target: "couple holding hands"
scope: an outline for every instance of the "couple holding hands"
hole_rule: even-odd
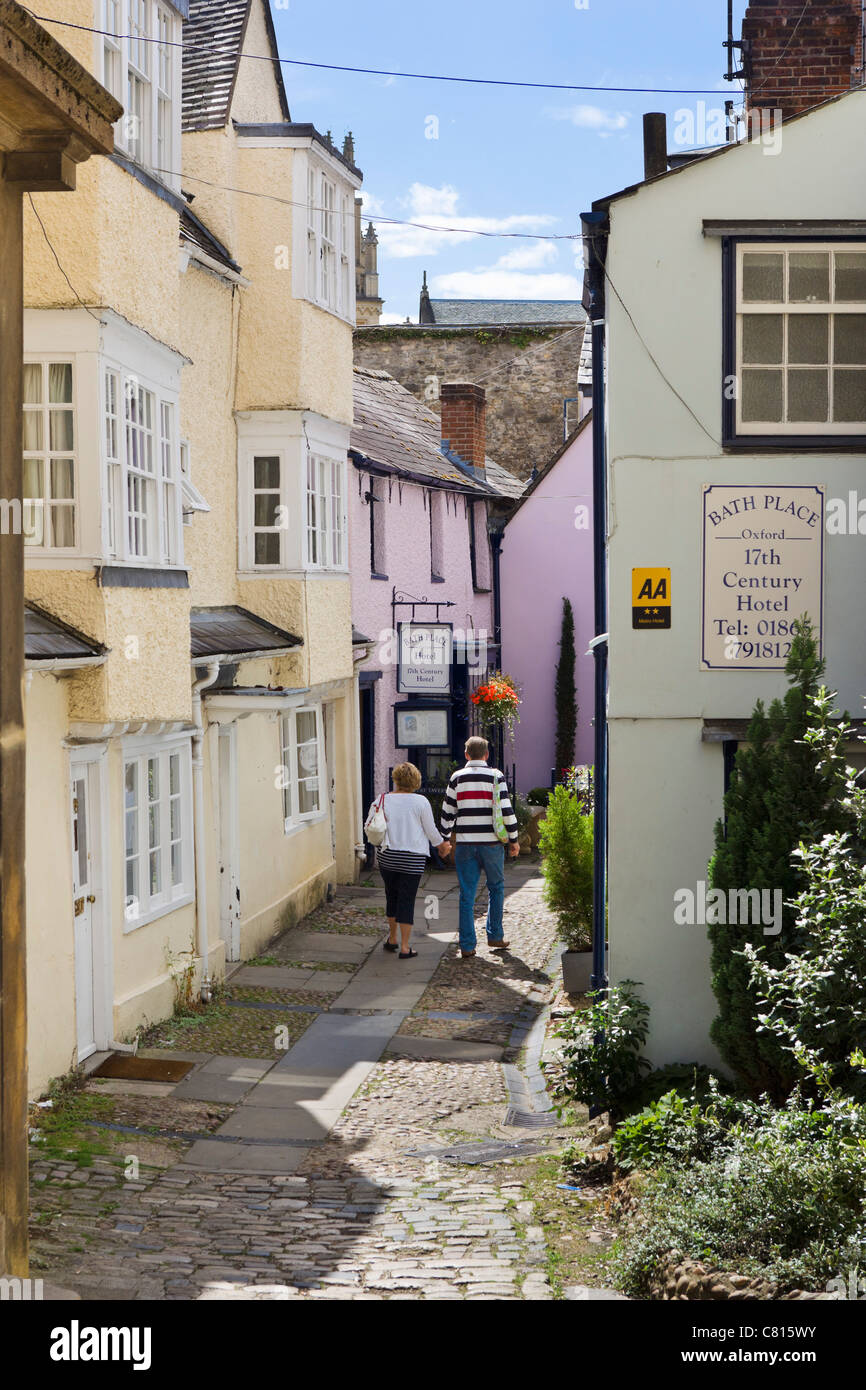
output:
[[[517,822],[502,771],[489,767],[489,747],[485,738],[471,737],[465,745],[466,766],[452,774],[443,803],[440,830],[436,826],[429,800],[417,792],[422,780],[419,770],[408,762],[392,769],[393,791],[383,795],[371,809],[368,824],[376,812],[383,812],[387,828],[384,841],[378,848],[378,863],[385,887],[389,937],[383,948],[408,960],[419,954],[409,946],[414,917],[415,900],[431,845],[446,860],[452,852],[451,835],[455,838],[454,859],[460,887],[459,936],[462,960],[475,957],[477,944],[474,922],[474,904],[481,873],[485,874],[489,896],[487,938],[490,949],[503,950],[509,945],[503,938],[504,860],[506,843],[510,857],[519,855]]]

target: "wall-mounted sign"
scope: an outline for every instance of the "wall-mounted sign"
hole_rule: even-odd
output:
[[[632,616],[634,629],[671,629],[671,568],[634,568],[632,572]]]
[[[817,486],[781,486],[773,484],[757,487],[705,485],[703,491],[703,617],[702,668],[710,670],[783,670],[791,647],[793,621],[806,614],[811,618],[821,647],[823,610],[824,489]]]
[[[421,623],[408,622],[398,624],[398,658],[397,689],[400,694],[448,695],[451,691],[451,671],[453,655],[453,626],[447,623]]]
[[[412,704],[394,705],[395,717],[395,745],[399,748],[425,747],[430,748],[449,748],[451,744],[451,706],[419,706]]]

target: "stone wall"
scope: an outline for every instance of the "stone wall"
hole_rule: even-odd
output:
[[[390,325],[373,328],[358,327],[354,336],[355,361],[358,366],[387,371],[419,399],[439,414],[439,395],[442,382],[456,381],[471,382],[484,388],[487,396],[487,454],[497,463],[526,480],[534,467],[541,468],[563,444],[563,400],[578,397],[578,370],[584,329],[519,327],[459,328]],[[578,423],[577,405],[570,406],[572,428]]]
[[[826,1301],[828,1294],[798,1290],[780,1294],[776,1285],[765,1279],[716,1270],[689,1258],[676,1263],[671,1256],[670,1261],[652,1290],[652,1298],[662,1300],[686,1301],[703,1300],[716,1301],[731,1300]]]

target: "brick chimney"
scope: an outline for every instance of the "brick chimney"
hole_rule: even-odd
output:
[[[780,110],[786,119],[863,83],[863,0],[814,0],[804,9],[803,0],[750,0],[743,22],[743,62],[746,75],[747,108]]]
[[[484,477],[486,452],[486,397],[484,389],[469,382],[442,383],[440,390],[441,416],[441,432],[443,452],[458,456],[463,463],[472,466]]]

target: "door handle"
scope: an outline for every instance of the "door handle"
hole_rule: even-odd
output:
[[[96,900],[95,895],[88,895],[87,900],[88,904],[94,904]]]

